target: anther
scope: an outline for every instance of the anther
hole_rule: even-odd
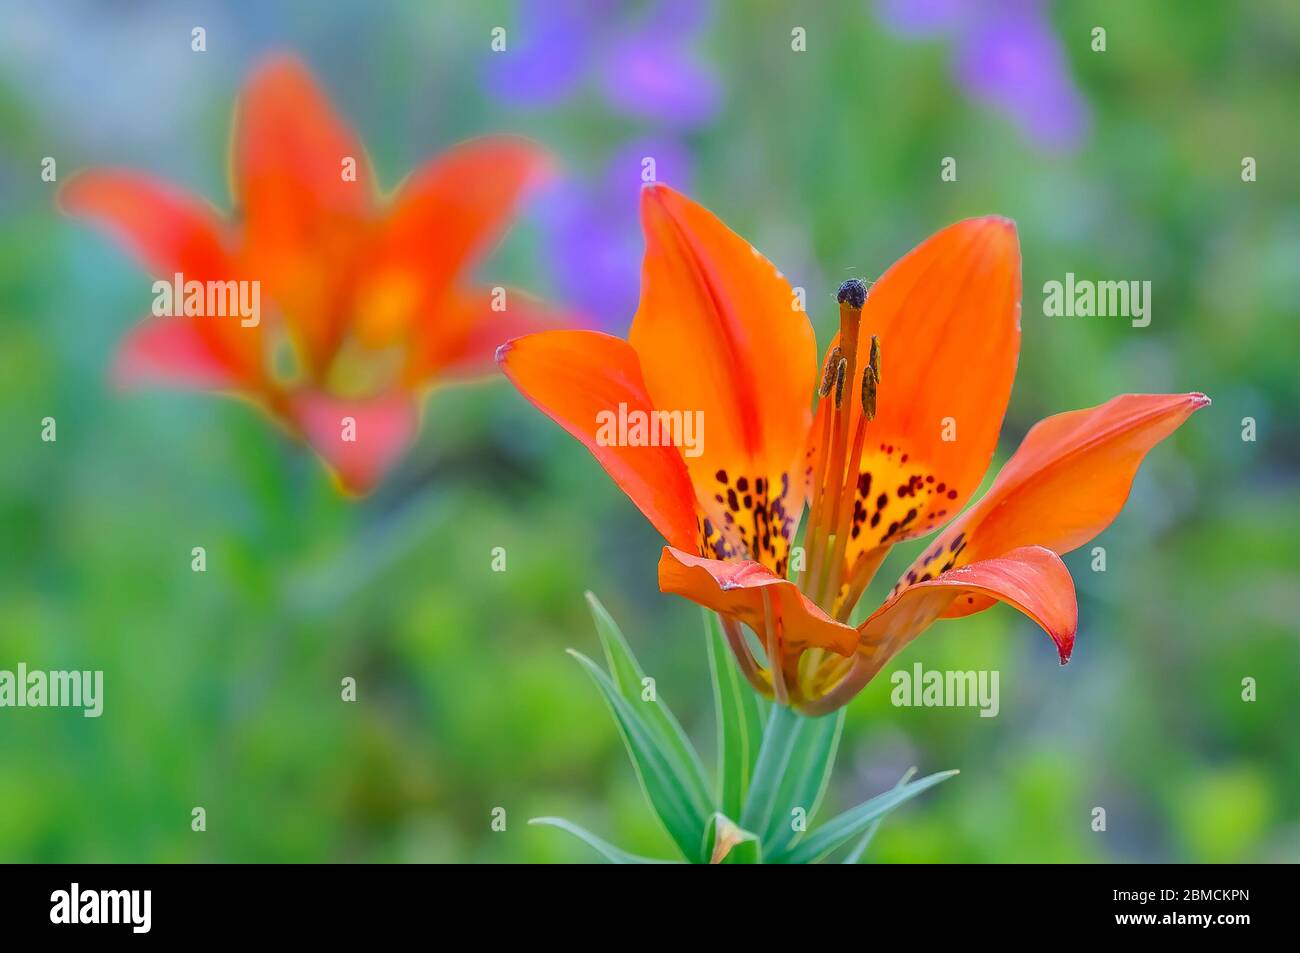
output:
[[[870,359],[869,360],[870,366],[874,372],[876,382],[879,383],[880,379],[880,349],[878,336],[873,335],[871,341]]]
[[[830,392],[835,383],[837,368],[841,358],[841,352],[839,346],[835,346],[831,351],[824,369],[823,378],[818,391],[819,397],[825,398]]]
[[[877,387],[877,374],[873,366],[869,365],[864,371],[862,384],[861,399],[864,415],[868,422],[874,420],[876,413]]]
[[[842,357],[837,365],[835,384],[835,406],[837,410],[841,407],[842,403],[848,361]]]

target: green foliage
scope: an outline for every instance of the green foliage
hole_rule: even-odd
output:
[[[658,696],[646,697],[644,672],[619,628],[592,593],[587,595],[607,659],[609,675],[577,651],[569,650],[594,680],[616,720],[647,802],[686,860],[695,863],[807,863],[819,861],[856,838],[864,837],[853,853],[860,856],[883,814],[957,772],[942,772],[909,784],[906,777],[893,789],[815,829],[808,828],[827,787],[844,723],[844,710],[816,719],[805,718],[784,705],[773,705],[761,738],[750,737],[757,729],[758,699],[723,643],[716,620],[704,617],[719,723],[720,797],[706,793],[698,756],[678,722]],[[529,822],[559,827],[587,843],[613,864],[654,862],[621,849],[563,818],[544,817]],[[718,807],[748,769],[750,742],[759,743],[747,792],[742,791],[738,822]],[[741,750],[728,752],[729,743]]]
[[[718,615],[704,609],[709,664],[714,693],[717,734],[718,766],[721,809],[730,817],[739,817],[757,764],[763,733],[765,701],[749,685],[735,663],[722,631]]]

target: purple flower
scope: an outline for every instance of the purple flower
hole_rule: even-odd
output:
[[[890,28],[900,35],[917,37],[947,35],[955,45],[953,70],[957,81],[973,98],[990,104],[1009,116],[1027,138],[1046,151],[1069,151],[1081,144],[1091,124],[1088,108],[1072,78],[1061,45],[1054,36],[1040,0],[877,0],[877,12]]]
[[[596,326],[616,333],[626,329],[638,304],[642,237],[639,225],[639,195],[646,176],[652,172],[655,180],[681,188],[688,187],[689,163],[686,150],[672,140],[645,139],[622,145],[610,159],[602,175],[593,182],[570,179],[558,183],[539,198],[536,209],[545,236],[546,256],[559,293]]]
[[[693,127],[710,121],[722,103],[722,89],[716,75],[694,56],[689,47],[708,24],[712,5],[698,0],[659,0],[635,15],[613,0],[521,0],[517,24],[509,35],[507,52],[491,56],[487,85],[500,99],[522,105],[553,105],[590,81],[611,107],[623,114],[681,127]]]

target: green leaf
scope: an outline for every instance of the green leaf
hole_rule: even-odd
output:
[[[672,712],[659,697],[657,687],[652,702],[643,698],[645,675],[619,627],[593,593],[586,592],[587,598],[613,681],[622,697],[643,716],[647,726],[669,753],[676,776],[692,788],[692,794],[703,802],[712,805],[714,799],[698,754]]]
[[[723,634],[718,616],[710,610],[704,610],[709,664],[712,677],[717,725],[718,768],[721,809],[729,817],[739,817],[756,764],[763,734],[762,700],[740,671]]]
[[[709,820],[705,844],[709,863],[740,864],[761,864],[761,847],[756,835],[739,827],[727,815],[716,811]]]
[[[922,779],[895,788],[841,814],[807,836],[784,855],[773,859],[776,863],[804,864],[815,863],[862,833],[877,819],[895,807],[927,789],[957,774],[956,769],[934,774]]]
[[[857,864],[876,834],[884,818],[876,818],[870,825],[859,841],[843,860],[843,864]],[[914,765],[905,772],[895,786],[896,789],[907,783],[915,773],[917,769]]]
[[[804,831],[796,830],[793,823],[796,809],[802,810],[805,830],[814,817],[828,785],[845,719],[845,711],[842,707],[833,714],[815,718],[797,716],[796,735],[793,751],[781,781],[768,827],[760,832],[765,853],[771,856],[778,856],[804,835]]]
[[[611,864],[670,864],[676,861],[650,858],[628,852],[608,842],[587,830],[565,819],[557,817],[539,817],[528,820],[528,825],[541,825],[555,827],[566,831],[583,841],[604,856]]]
[[[704,862],[703,848],[707,818],[715,811],[708,800],[700,795],[693,784],[677,773],[678,761],[647,722],[641,711],[624,698],[608,675],[590,659],[571,648],[568,652],[585,668],[603,695],[616,720],[646,798],[685,858],[693,862]]]
[[[758,832],[761,837],[771,826],[781,783],[790,761],[799,736],[801,717],[785,705],[776,704],[772,707],[748,793],[741,814],[740,823],[744,829]]]

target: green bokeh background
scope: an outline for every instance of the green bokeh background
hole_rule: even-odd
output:
[[[0,14],[0,654],[0,668],[103,669],[105,713],[0,708],[0,861],[589,861],[590,851],[558,831],[525,826],[530,815],[562,814],[639,853],[670,855],[599,698],[564,647],[597,651],[582,592],[598,592],[703,750],[712,751],[712,711],[699,610],[656,591],[657,537],[586,453],[500,381],[431,395],[419,442],[377,494],[357,504],[338,498],[319,464],[243,405],[205,395],[113,392],[106,378],[116,341],[149,304],[148,277],[97,232],[57,215],[39,161],[56,156],[60,178],[92,164],[145,168],[227,204],[226,155],[231,103],[248,68],[271,49],[301,54],[365,140],[385,187],[444,146],[483,131],[519,131],[545,143],[573,175],[596,176],[610,147],[645,128],[611,113],[591,90],[545,112],[502,106],[481,89],[490,27],[513,24],[512,4],[373,2],[328,15],[307,2],[272,4],[6,4]],[[807,289],[822,345],[829,338],[835,285],[850,274],[874,276],[925,235],[965,215],[998,212],[1018,220],[1024,256],[1023,352],[998,460],[1038,418],[1128,391],[1206,391],[1215,402],[1149,456],[1122,517],[1100,537],[1108,571],[1093,573],[1087,551],[1066,557],[1079,585],[1081,629],[1069,667],[1034,626],[1006,607],[933,628],[892,665],[1001,671],[1001,714],[893,708],[884,678],[854,701],[827,807],[845,807],[890,786],[908,765],[963,772],[889,818],[868,856],[873,861],[1271,861],[1300,859],[1300,588],[1297,584],[1297,309],[1300,268],[1300,8],[1288,1],[1055,4],[1049,14],[1094,118],[1089,141],[1073,156],[1044,156],[999,115],[954,88],[946,43],[903,41],[884,31],[867,3],[771,3],[724,3],[697,48],[723,79],[727,101],[717,121],[689,135],[694,193]],[[1153,323],[1043,317],[1041,286],[1065,274],[1153,281]],[[536,227],[526,217],[482,273],[547,292]],[[189,52],[190,26],[207,25],[208,53]],[[918,542],[895,551],[880,579],[909,562]],[[958,157],[958,182],[939,182],[941,157]],[[807,28],[808,52],[790,52],[790,26]],[[1089,50],[1092,26],[1108,28],[1108,51]],[[359,680],[358,702],[339,700],[343,676]],[[1242,156],[1258,159],[1258,182],[1242,183]],[[195,545],[207,547],[207,573],[189,569]],[[57,418],[57,443],[40,441],[43,417]],[[207,809],[207,832],[191,832],[192,807]],[[492,548],[506,548],[507,572],[491,572]],[[1240,700],[1244,677],[1258,680],[1258,701]],[[1242,441],[1242,418],[1257,420],[1258,441]],[[1090,830],[1095,806],[1107,809],[1106,832]],[[507,830],[490,830],[493,808],[506,808]]]

